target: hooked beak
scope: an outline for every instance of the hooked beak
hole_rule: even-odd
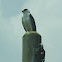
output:
[[[23,10],[22,11],[23,13]]]

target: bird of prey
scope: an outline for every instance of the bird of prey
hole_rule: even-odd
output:
[[[23,13],[22,22],[24,28],[26,32],[31,31],[36,31],[36,28],[35,21],[32,15],[31,15],[29,10],[27,9],[25,9],[21,12]]]

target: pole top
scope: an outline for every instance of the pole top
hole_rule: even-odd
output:
[[[27,32],[23,35],[25,36],[26,35],[33,34],[37,34],[41,36],[40,34],[35,31],[31,31]]]

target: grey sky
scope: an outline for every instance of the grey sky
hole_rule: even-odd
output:
[[[61,3],[62,1],[60,0],[13,0],[9,1],[7,0],[3,1],[5,0],[0,0],[0,4],[1,2],[0,7],[0,62],[22,62],[22,37],[25,32],[22,25],[21,20],[22,22],[22,13],[21,11],[25,8],[29,9],[31,13],[35,19],[37,27],[37,32],[41,34],[40,35],[42,36],[42,42],[44,45],[44,47],[46,51],[46,61],[44,62],[61,62],[62,60],[62,54],[61,56],[62,52],[62,3]]]
[[[28,0],[2,0],[2,9],[4,16],[4,17],[8,17],[15,16],[21,12],[21,8],[22,6],[25,2],[26,1]]]

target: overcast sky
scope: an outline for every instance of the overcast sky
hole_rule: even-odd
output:
[[[21,11],[25,8],[29,9],[35,20],[37,28],[37,32],[42,36],[42,42],[46,51],[46,55],[45,62],[61,62],[62,60],[62,0],[0,0],[0,62],[22,62],[22,36],[23,36],[25,32],[22,25],[22,16],[23,16]]]

